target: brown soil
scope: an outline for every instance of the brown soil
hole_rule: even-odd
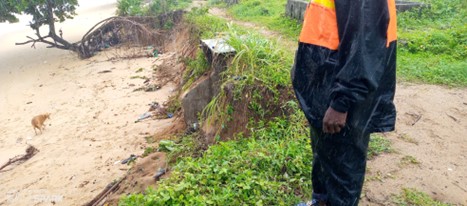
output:
[[[365,195],[364,205],[391,205],[391,198],[400,193],[402,188],[414,188],[424,192],[441,201],[459,205],[467,205],[467,141],[466,137],[467,131],[467,89],[451,89],[438,86],[426,85],[398,84],[395,102],[398,110],[398,115],[396,127],[396,131],[385,135],[392,143],[392,147],[396,152],[382,155],[369,162],[368,167],[367,180],[364,191]],[[403,160],[410,156],[417,161],[408,162]]]

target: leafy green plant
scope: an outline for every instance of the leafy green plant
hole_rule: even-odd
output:
[[[149,6],[147,11],[148,15],[157,15],[166,13],[174,10],[186,8],[192,1],[190,0],[152,0],[151,4]]]
[[[117,3],[117,15],[122,16],[139,16],[143,15],[142,0],[118,0]]]
[[[252,129],[251,138],[241,138],[237,141],[222,142],[212,146],[199,158],[186,157],[179,158],[170,177],[162,181],[156,189],[148,189],[144,195],[138,194],[126,196],[121,199],[120,205],[242,205],[291,205],[299,201],[301,197],[305,199],[311,197],[311,182],[310,178],[312,153],[310,149],[306,124],[298,128],[296,122],[302,122],[303,115],[298,112],[293,114],[288,118],[276,118],[269,122],[262,122],[259,127]],[[289,102],[286,107],[296,107],[297,103]]]
[[[174,141],[170,140],[161,140],[159,143],[159,151],[166,152],[173,152],[179,149],[179,145],[177,145]]]

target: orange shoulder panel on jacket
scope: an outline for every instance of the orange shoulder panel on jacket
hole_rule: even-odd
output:
[[[334,0],[313,0],[308,6],[305,13],[303,25],[299,40],[301,42],[321,46],[333,50],[337,50],[339,43],[337,20],[334,2]]]
[[[390,17],[389,22],[387,33],[387,45],[385,46],[389,47],[389,44],[392,42],[397,40],[397,22],[396,9],[395,0],[388,0],[388,8]]]

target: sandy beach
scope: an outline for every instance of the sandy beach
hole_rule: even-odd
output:
[[[148,104],[154,101],[163,103],[176,87],[170,83],[155,92],[133,91],[143,85],[144,80],[133,76],[152,76],[153,67],[161,63],[164,58],[170,58],[170,52],[155,58],[121,59],[115,57],[126,55],[124,51],[116,49],[110,49],[86,60],[81,60],[72,52],[56,49],[48,49],[38,44],[34,50],[29,45],[15,46],[14,43],[24,41],[27,35],[34,35],[26,25],[27,17],[21,17],[21,22],[16,24],[0,24],[0,146],[0,165],[6,163],[8,159],[24,153],[29,144],[40,150],[34,157],[21,164],[13,164],[0,172],[0,205],[81,205],[89,201],[111,182],[122,177],[130,166],[117,162],[134,154],[138,155],[142,153],[146,145],[145,137],[171,124],[172,119],[148,120],[135,123],[137,117],[148,110]],[[76,17],[56,26],[63,29],[65,39],[74,42],[92,26],[99,21],[115,13],[115,1],[93,1],[85,0],[80,2]],[[51,112],[51,119],[46,121],[46,131],[36,136],[30,122],[33,116],[47,112]]]

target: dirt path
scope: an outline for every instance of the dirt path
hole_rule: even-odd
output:
[[[400,194],[403,188],[413,188],[422,191],[439,200],[459,205],[467,205],[467,141],[466,137],[467,131],[467,88],[453,89],[432,85],[419,85],[403,83],[398,83],[395,101],[398,111],[396,131],[385,135],[392,143],[393,153],[381,155],[369,161],[367,179],[364,189],[365,198],[362,198],[361,205],[393,205],[394,196]],[[250,22],[238,21],[229,16],[225,10],[220,8],[212,8],[208,11],[213,15],[227,20],[235,24],[254,30],[271,39],[284,39],[280,34]],[[287,46],[291,56],[296,47],[296,42],[288,40],[278,42]]]
[[[395,152],[382,155],[369,162],[367,179],[365,190],[367,201],[374,204],[389,205],[392,197],[400,192],[401,188],[414,188],[424,192],[441,201],[461,205],[467,205],[467,141],[466,137],[467,131],[467,89],[449,89],[437,86],[427,85],[419,85],[399,84],[395,101],[398,111],[396,131],[386,135],[391,141]]]

